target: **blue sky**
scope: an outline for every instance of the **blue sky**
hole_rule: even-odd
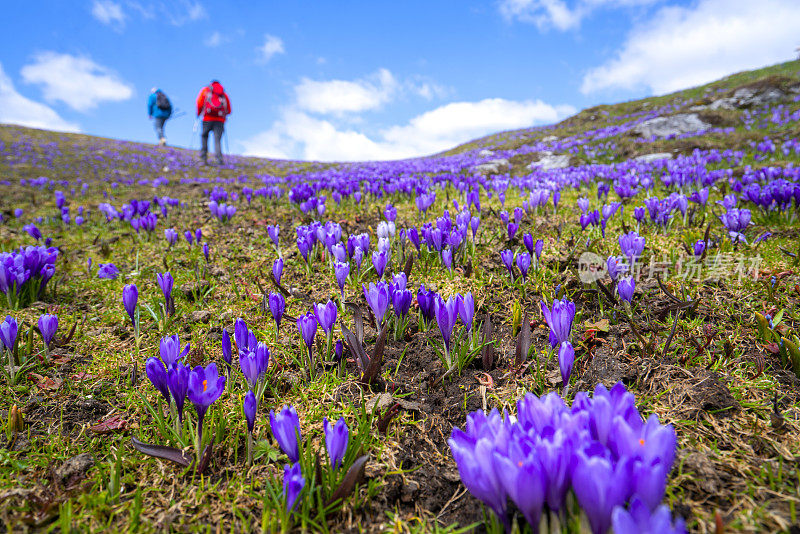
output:
[[[195,95],[213,78],[219,78],[230,95],[233,111],[227,126],[231,152],[295,159],[336,160],[394,159],[434,153],[488,133],[554,122],[585,107],[668,92],[715,79],[725,74],[791,59],[800,45],[798,0],[542,0],[357,2],[353,1],[211,2],[200,0],[77,0],[73,2],[14,2],[4,8],[4,41],[0,61],[0,121],[147,142],[156,139],[144,107],[151,86],[161,86],[176,107],[190,112],[167,123],[168,142],[182,146],[198,145],[192,134]]]

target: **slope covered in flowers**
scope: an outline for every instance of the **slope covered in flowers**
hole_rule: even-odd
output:
[[[0,129],[0,294],[5,320],[0,323],[0,409],[5,430],[0,437],[0,521],[10,529],[197,531],[210,527],[240,531],[481,531],[706,532],[721,524],[731,531],[781,531],[796,523],[800,350],[798,346],[800,164],[800,63],[789,62],[664,97],[593,108],[555,125],[497,134],[431,157],[391,162],[331,163],[279,161],[229,156],[222,167],[200,167],[190,151],[3,125]]]

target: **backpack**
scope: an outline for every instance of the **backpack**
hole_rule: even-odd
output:
[[[204,107],[204,111],[205,115],[225,118],[227,110],[227,103],[224,94],[216,95],[209,85],[206,95]]]
[[[156,107],[163,111],[167,111],[171,112],[172,108],[171,102],[165,94],[161,91],[156,91]]]

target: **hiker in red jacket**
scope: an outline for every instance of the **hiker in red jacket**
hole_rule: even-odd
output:
[[[197,98],[196,105],[198,118],[203,113],[202,132],[202,144],[200,155],[203,164],[207,166],[208,138],[209,134],[213,129],[215,140],[216,160],[220,166],[223,162],[221,144],[221,140],[224,130],[224,125],[226,118],[231,112],[230,100],[219,81],[213,80],[210,85],[203,88]]]

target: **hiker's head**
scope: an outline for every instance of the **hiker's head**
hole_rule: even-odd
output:
[[[158,89],[156,87],[152,87],[150,93],[153,94],[151,93],[156,93]]]

